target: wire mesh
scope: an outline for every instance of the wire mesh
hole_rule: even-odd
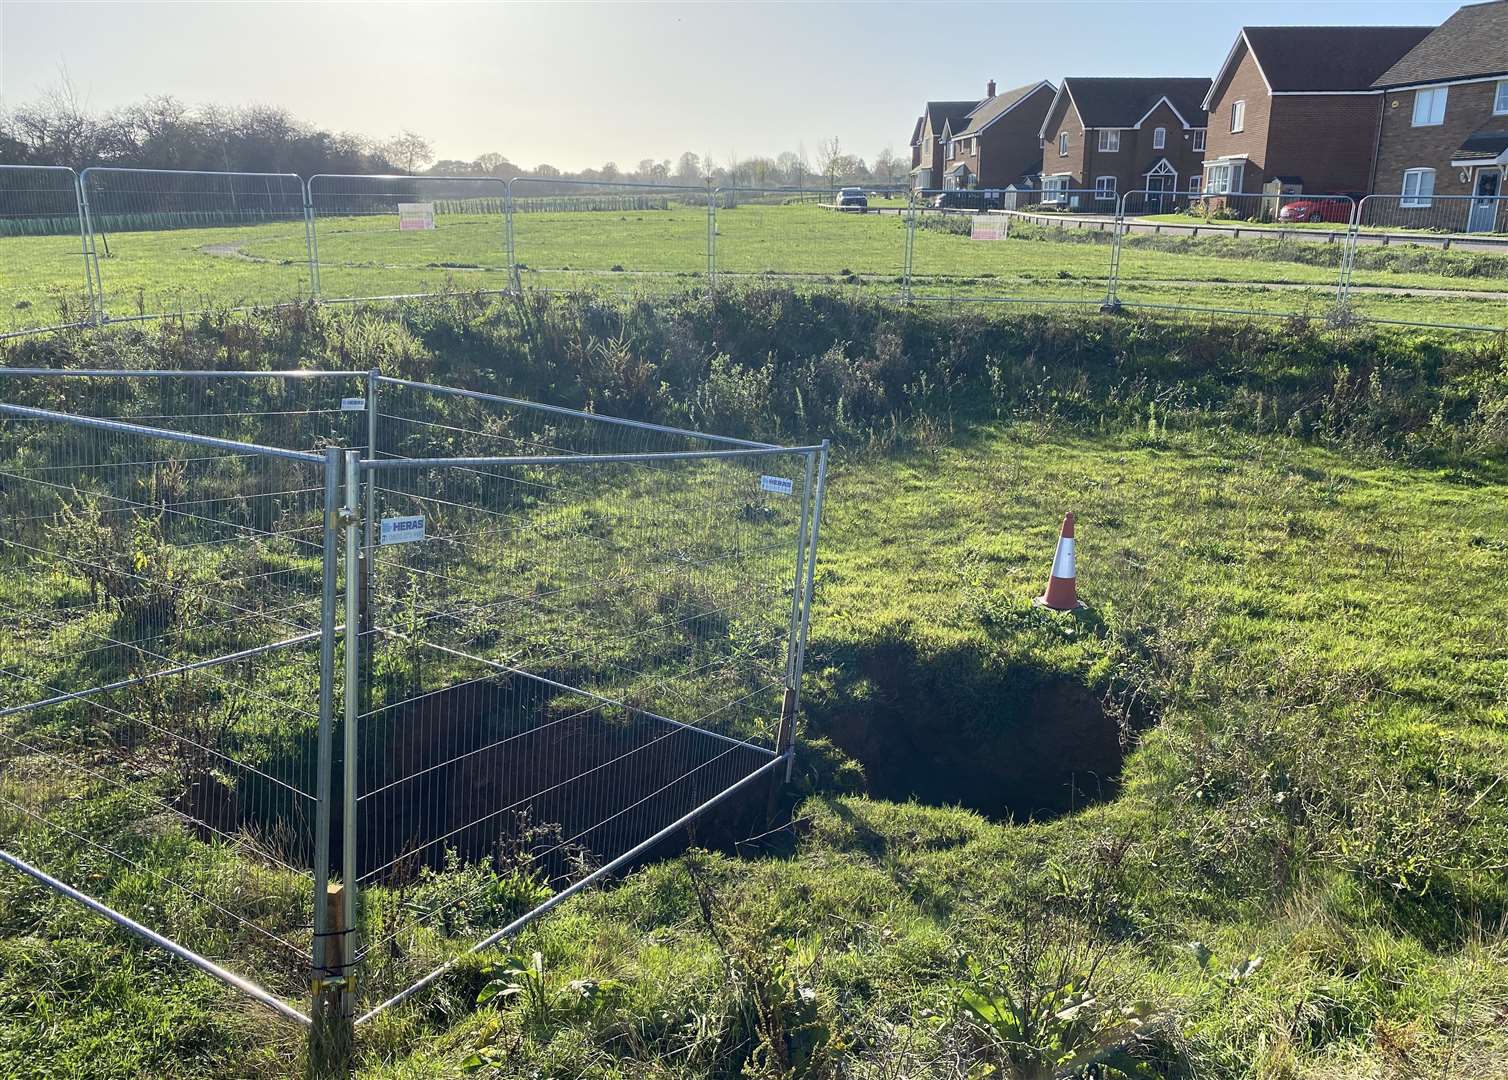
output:
[[[1044,304],[1097,305],[1105,301],[1115,245],[1115,198],[1100,200],[1095,191],[1059,188],[1047,192],[1000,193],[990,196],[977,191],[918,191],[911,284],[912,294],[919,299],[972,299]]]
[[[366,470],[374,501],[358,741],[361,746],[355,812],[364,995],[377,1001],[540,907],[775,759],[789,664],[815,452],[762,447],[669,429],[635,425],[383,380],[376,459]],[[416,518],[424,521],[420,543],[383,543]],[[438,447],[485,458],[414,462]]]
[[[1356,203],[1345,195],[1183,193],[1164,189],[1125,192],[1116,295],[1124,305],[1206,307],[1216,310],[1324,317],[1335,309],[1349,258],[1348,234]]]
[[[512,252],[521,284],[543,289],[625,289],[657,284],[661,289],[708,278],[711,231],[708,188],[704,187],[562,180],[519,177],[509,182],[513,208]]]
[[[1435,300],[1428,311],[1418,313],[1416,320],[1508,329],[1508,196],[1456,196],[1417,192],[1410,195],[1369,195],[1360,201],[1354,238],[1354,260],[1349,297],[1351,307],[1359,316],[1380,319],[1398,318],[1397,292],[1408,291]]]
[[[9,865],[66,894],[75,888],[107,914],[286,1014],[313,977],[359,970],[360,998],[373,1007],[413,992],[458,955],[528,922],[787,760],[820,502],[822,448],[783,448],[432,385],[347,372],[126,372],[0,369],[0,716],[0,841]],[[345,885],[345,921],[323,900],[326,881]],[[354,929],[346,963],[327,964],[326,946]]]
[[[106,317],[123,318],[185,313],[212,308],[286,303],[309,298],[311,290],[302,181],[296,175],[90,168],[80,174],[82,193],[102,312]]]
[[[718,277],[734,280],[780,281],[799,284],[875,286],[892,295],[903,284],[906,195],[904,191],[866,189],[849,195],[845,203],[836,189],[819,192],[752,187],[719,189],[715,252]]]
[[[0,165],[0,311],[3,315],[0,332],[12,333],[85,323],[91,316],[91,276],[76,177],[72,169],[57,167]]]
[[[0,844],[203,956],[216,957],[281,997],[299,995],[309,982],[316,778],[311,748],[317,723],[325,494],[320,458],[121,426],[106,427],[12,403],[0,410],[0,657]],[[68,382],[68,378],[6,377],[0,385],[13,403],[12,387]]]
[[[506,243],[506,182],[498,178],[335,175],[315,175],[308,182],[312,222],[312,253],[316,256],[319,294],[325,298],[374,298],[435,293],[453,289],[502,291],[511,285]]]

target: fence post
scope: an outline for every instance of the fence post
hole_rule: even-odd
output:
[[[318,177],[311,177],[309,181],[300,180],[303,193],[305,225],[306,229],[306,246],[309,264],[311,299],[318,299],[321,292],[317,246],[316,222],[312,196],[312,180]]]
[[[87,191],[87,180],[90,170],[86,168],[78,177],[78,195],[80,207],[83,218],[82,227],[87,235],[88,257],[86,261],[86,274],[92,265],[94,286],[91,290],[93,311],[92,320],[95,325],[102,325],[107,318],[104,289],[99,264],[96,238]]]
[[[720,189],[713,189],[710,177],[707,183],[708,190],[707,205],[707,240],[706,244],[707,260],[707,281],[709,293],[715,291],[716,283],[716,204]]]
[[[342,818],[343,950],[344,955],[342,1006],[343,1023],[350,1026],[354,1013],[355,959],[356,955],[357,845],[356,791],[358,766],[358,729],[361,707],[363,635],[368,597],[362,555],[365,536],[362,494],[361,455],[358,451],[345,451],[345,502],[342,516],[345,528],[345,600]]]
[[[1117,313],[1122,309],[1118,294],[1118,282],[1124,220],[1125,200],[1132,192],[1127,192],[1120,195],[1115,204],[1110,262],[1107,278],[1107,294],[1101,306],[1101,313]]]
[[[349,1072],[351,1041],[350,1014],[343,1006],[344,945],[343,906],[338,897],[341,886],[330,882],[334,748],[333,744],[336,601],[339,574],[338,529],[341,523],[340,477],[341,451],[337,446],[325,450],[324,471],[323,570],[321,605],[319,712],[316,759],[316,809],[314,866],[311,1030],[308,1051],[308,1073],[315,1077],[342,1076]]]
[[[784,780],[789,783],[794,762],[795,721],[800,705],[800,692],[810,620],[810,612],[814,588],[814,571],[817,554],[820,525],[824,497],[830,440],[824,439],[818,454],[815,493],[810,512],[809,540],[806,545],[807,551],[800,623],[791,690],[791,722],[788,743],[780,751],[788,754]]]
[[[1364,205],[1371,196],[1365,196],[1353,205],[1343,248],[1340,273],[1337,289],[1337,306],[1342,307],[1348,302],[1354,264],[1359,242],[1359,224]]]
[[[83,268],[86,278],[86,288],[91,322],[95,320],[96,303],[94,271],[91,266],[90,247],[88,232],[86,227],[82,188],[78,175],[69,169],[72,178],[76,204],[76,212],[81,243],[81,256],[84,264]]]
[[[508,262],[511,288],[517,294],[521,294],[521,281],[518,264],[516,258],[514,220],[515,209],[513,191],[513,181],[511,177],[506,184],[505,209],[505,237],[506,257]]]
[[[912,283],[914,268],[914,248],[917,220],[916,189],[908,189],[904,244],[902,283],[902,302],[909,304],[912,299]]]

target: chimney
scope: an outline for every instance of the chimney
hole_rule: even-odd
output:
[[[996,94],[996,81],[992,79],[987,82],[987,89],[986,98],[993,98]]]

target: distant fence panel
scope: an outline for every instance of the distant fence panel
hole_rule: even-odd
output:
[[[1359,203],[1349,304],[1357,314],[1370,318],[1399,318],[1397,295],[1405,292],[1420,300],[1429,299],[1429,306],[1411,314],[1407,321],[1508,328],[1508,196],[1368,195]]]
[[[512,254],[521,286],[554,289],[666,289],[707,282],[710,263],[711,226],[708,189],[701,187],[536,179],[519,177],[509,183],[515,212],[512,219]]]
[[[510,288],[506,219],[508,185],[501,179],[486,177],[368,176],[323,174],[311,177],[308,186],[311,211],[311,239],[319,295],[327,300],[432,294],[453,289],[495,291]]]
[[[907,198],[905,191],[862,190],[863,205],[851,198],[847,206],[840,205],[838,190],[827,191],[814,199],[812,192],[752,187],[719,189],[715,249],[717,274],[720,280],[777,282],[802,286],[865,286],[898,295],[903,285]]]
[[[1115,201],[1097,200],[1095,190],[1056,189],[1044,198],[1041,193],[989,193],[951,190],[918,192],[911,264],[911,294],[919,300],[946,299],[1017,302],[1050,305],[1099,305],[1106,299],[1115,243]]]
[[[79,200],[77,175],[69,168],[0,165],[0,333],[21,332],[47,327],[81,323],[90,319],[92,280],[84,222]]]
[[[1165,190],[1127,191],[1122,200],[1121,248],[1117,268],[1117,300],[1128,305],[1152,307],[1202,307],[1222,311],[1328,317],[1336,307],[1349,253],[1348,234],[1356,203],[1347,196],[1189,193]]]
[[[311,292],[302,182],[297,175],[91,168],[80,174],[83,202],[97,276],[98,303],[105,318],[178,314],[207,309],[285,303],[308,298]]]

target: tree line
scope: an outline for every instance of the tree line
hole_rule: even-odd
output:
[[[810,156],[804,146],[771,157],[682,153],[677,160],[647,158],[624,168],[613,162],[573,172],[543,162],[528,169],[493,151],[471,160],[435,159],[431,142],[410,130],[386,139],[324,129],[296,118],[286,109],[273,106],[190,106],[171,96],[151,96],[139,102],[101,112],[89,109],[66,79],[31,102],[0,112],[0,164],[85,166],[104,165],[129,168],[313,174],[322,173],[400,173],[418,176],[532,177],[544,180],[669,183],[700,187],[819,187],[844,185],[887,186],[904,183],[909,163],[886,148],[871,163],[845,150],[837,137],[823,140]]]

